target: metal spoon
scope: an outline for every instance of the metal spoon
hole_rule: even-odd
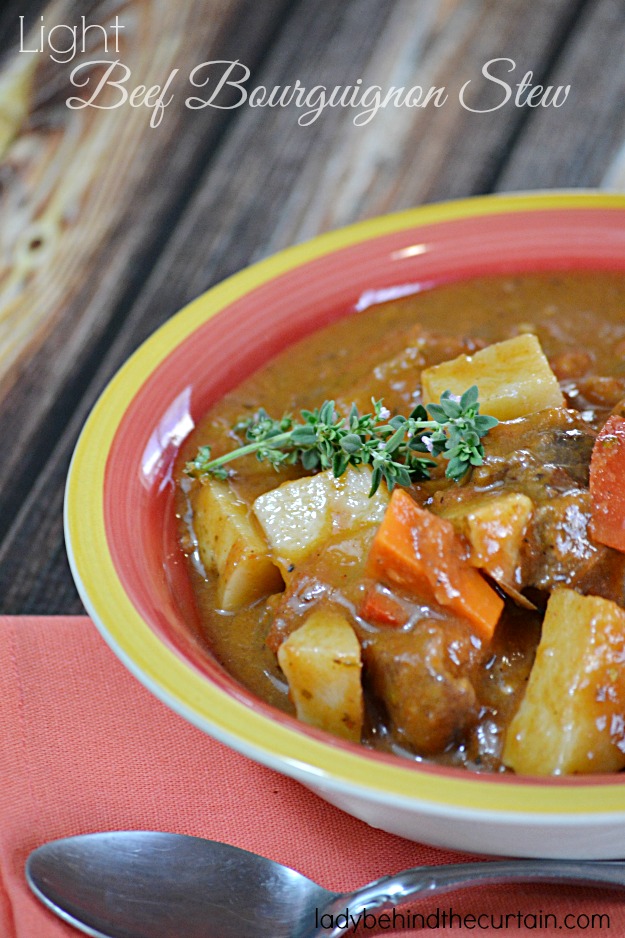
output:
[[[625,861],[507,860],[416,868],[380,879],[350,893],[340,894],[326,890],[304,876],[276,862],[229,845],[193,837],[167,833],[130,831],[92,834],[53,841],[35,849],[26,862],[26,878],[35,895],[63,920],[94,938],[296,938],[340,935],[359,922],[371,934],[374,913],[399,907],[407,898],[452,890],[459,887],[509,881],[575,883],[597,886],[625,886]]]

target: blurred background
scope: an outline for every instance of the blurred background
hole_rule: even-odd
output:
[[[94,400],[112,374],[143,339],[184,304],[222,278],[279,249],[350,222],[428,202],[494,192],[559,188],[625,189],[625,6],[621,0],[310,0],[60,0],[4,0],[0,16],[0,613],[78,613],[82,610],[65,559],[62,529],[63,485],[75,440]],[[366,121],[355,122],[359,107],[329,106],[307,123],[295,101],[287,106],[254,106],[242,93],[260,88],[349,89],[444,89],[445,95],[424,107],[387,105]],[[223,86],[212,107],[188,108],[188,95],[210,97],[234,61],[232,79],[250,70],[244,87]],[[158,90],[147,97],[138,87],[158,87],[166,106],[153,117]],[[193,89],[189,79],[193,69],[208,85]]]

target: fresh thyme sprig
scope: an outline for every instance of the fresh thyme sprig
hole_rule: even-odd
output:
[[[307,470],[330,470],[339,478],[349,466],[370,465],[372,469],[371,496],[375,493],[384,479],[390,489],[397,485],[408,486],[412,481],[429,478],[429,468],[436,464],[435,457],[442,456],[448,461],[446,476],[459,481],[471,467],[482,464],[484,453],[481,438],[499,422],[495,418],[479,414],[478,388],[474,386],[458,397],[445,390],[438,404],[418,405],[407,418],[400,415],[390,417],[381,400],[373,402],[373,413],[363,414],[353,404],[347,417],[338,416],[333,401],[327,401],[318,409],[301,411],[301,422],[296,422],[289,414],[275,421],[262,408],[253,416],[235,424],[234,431],[245,434],[247,444],[212,460],[210,446],[202,446],[193,460],[186,465],[185,472],[196,479],[210,476],[221,479],[229,477],[225,464],[254,452],[258,460],[267,461],[277,469],[284,465],[300,464]]]

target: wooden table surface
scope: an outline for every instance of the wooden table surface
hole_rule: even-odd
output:
[[[283,247],[353,221],[431,201],[502,191],[581,187],[625,189],[625,5],[622,0],[130,0],[36,2],[5,0],[0,13],[0,558],[0,612],[53,614],[82,611],[66,561],[62,529],[63,486],[73,445],[94,400],[112,374],[141,341],[185,303],[227,275]],[[306,120],[304,106],[251,106],[240,90],[284,88],[298,83],[309,92],[319,84],[329,89],[414,88],[433,89],[427,107],[389,106],[366,121],[357,107],[336,106]],[[165,85],[177,68],[162,100],[173,99],[163,110],[121,98],[139,85]],[[530,71],[531,85],[551,86],[551,96],[532,108],[517,87]],[[109,65],[89,65],[101,59],[120,62],[97,97],[89,99]],[[232,82],[250,70],[245,86],[217,89],[219,78],[229,67]],[[215,91],[214,106],[192,109],[184,104],[190,93],[206,100]],[[194,69],[197,82],[209,76],[209,85],[193,89],[189,78]],[[70,108],[66,100],[81,97],[91,106]],[[103,30],[81,28],[101,24],[109,29],[105,56]]]

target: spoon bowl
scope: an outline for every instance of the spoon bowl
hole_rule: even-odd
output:
[[[331,892],[282,864],[231,845],[184,835],[154,832],[121,831],[83,835],[49,842],[36,849],[26,861],[26,878],[35,895],[60,918],[93,938],[252,938],[310,938],[340,935],[366,918],[368,934],[376,913],[398,907],[408,898],[450,891],[458,887],[510,881],[571,883],[618,887],[625,887],[625,861],[505,860],[415,868],[382,878],[350,893]]]

